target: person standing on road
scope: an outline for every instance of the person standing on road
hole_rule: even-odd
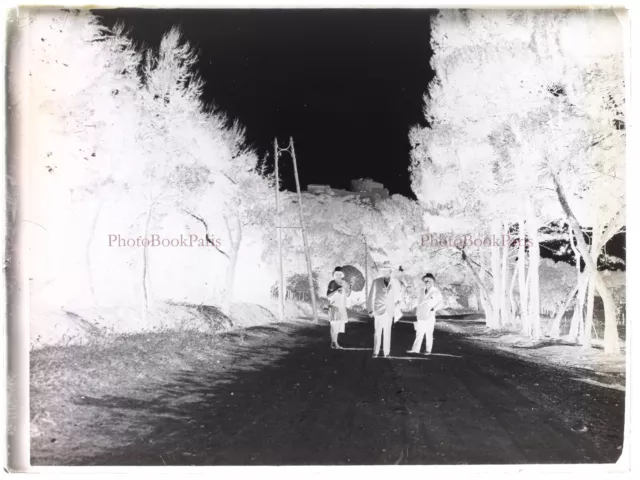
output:
[[[433,343],[433,335],[436,319],[436,311],[444,306],[444,299],[441,292],[435,285],[435,279],[432,274],[428,273],[421,278],[424,285],[420,288],[418,299],[417,313],[417,320],[415,324],[416,336],[412,347],[407,353],[420,353],[423,340],[426,338],[426,353],[431,354]]]
[[[373,281],[369,294],[367,304],[368,312],[370,316],[374,316],[374,343],[373,358],[378,357],[382,341],[383,341],[383,356],[388,357],[390,353],[391,341],[391,334],[392,326],[402,315],[400,308],[402,296],[401,286],[397,279],[391,278],[392,268],[390,262],[386,262],[382,265],[381,272],[381,276]]]
[[[351,285],[344,280],[344,275],[341,267],[336,267],[333,273],[334,279],[328,284],[327,297],[329,300],[329,314],[331,341],[331,348],[340,349],[341,347],[338,343],[338,335],[345,332],[345,326],[348,320],[348,316],[346,308],[347,298],[351,292]]]

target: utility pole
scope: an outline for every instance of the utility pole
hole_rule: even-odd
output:
[[[365,298],[367,298],[368,294],[368,252],[366,236],[364,238],[364,258],[365,280]]]
[[[278,260],[278,274],[279,278],[278,297],[278,313],[280,322],[284,321],[284,299],[285,293],[284,274],[282,254],[282,241],[281,234],[282,234],[281,223],[279,193],[279,151],[277,143],[277,139],[274,139],[275,166],[276,192],[276,222],[277,238]]]
[[[302,199],[298,174],[297,168],[297,164],[294,147],[293,138],[290,136],[290,151],[293,161],[296,184],[298,196],[298,201],[300,213],[300,222],[307,266],[313,313],[314,320],[317,324],[319,322],[318,318],[315,291],[313,280],[313,273],[305,226],[303,216]]]

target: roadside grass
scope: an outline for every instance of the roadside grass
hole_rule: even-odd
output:
[[[49,443],[74,441],[66,433],[76,431],[77,425],[102,426],[108,419],[116,432],[120,426],[111,418],[101,418],[105,412],[83,409],[77,404],[86,396],[121,395],[136,391],[140,394],[142,386],[151,386],[164,376],[181,369],[190,370],[206,363],[207,357],[221,340],[215,335],[185,330],[168,330],[154,333],[123,335],[85,345],[75,346],[48,347],[32,352],[30,358],[30,379],[31,383],[30,400],[32,435],[32,444],[42,444],[41,437],[46,436]]]
[[[47,347],[30,352],[30,394],[32,459],[36,458],[35,464],[48,464],[46,458],[60,458],[60,451],[81,457],[90,457],[122,444],[124,437],[130,441],[144,441],[154,421],[143,422],[144,418],[154,415],[148,406],[159,402],[175,404],[173,419],[179,420],[180,404],[202,402],[199,394],[189,391],[165,392],[167,380],[181,374],[197,378],[215,369],[230,375],[250,355],[248,343],[259,344],[269,342],[269,337],[293,326],[293,322],[281,324],[273,324],[214,334],[208,334],[186,329],[116,336],[92,344],[60,347]],[[274,350],[264,353],[266,362],[274,357]]]
[[[592,340],[592,348],[585,348],[562,337],[557,339],[546,337],[534,340],[521,334],[518,326],[513,325],[496,330],[487,328],[482,320],[459,317],[438,318],[436,329],[464,336],[471,340],[481,343],[488,348],[500,350],[527,360],[542,364],[568,368],[583,375],[588,372],[599,377],[605,384],[624,391],[626,378],[626,349],[624,343],[625,329],[623,325],[619,326],[621,341],[621,353],[617,355],[605,355],[602,343],[602,333],[604,326],[601,318],[597,315],[594,321],[595,330],[601,333]],[[560,333],[567,334],[570,320],[565,318]],[[543,318],[543,333],[552,319]]]
[[[254,304],[233,304],[230,318],[214,306],[168,303],[153,314],[162,320],[153,322],[143,331],[119,332],[124,316],[118,312],[66,312],[61,324],[68,329],[65,335],[51,334],[49,341],[58,340],[54,345],[45,345],[34,339],[30,353],[30,416],[32,459],[60,458],[60,452],[82,453],[82,457],[97,454],[118,444],[125,438],[142,438],[150,432],[141,418],[152,413],[141,405],[153,405],[160,401],[173,403],[162,396],[162,386],[169,378],[178,374],[196,377],[214,367],[235,362],[249,341],[259,342],[287,326],[274,323],[275,318],[269,310]],[[180,402],[198,402],[193,393],[175,392]],[[134,408],[140,409],[140,419],[131,416]],[[290,304],[291,315],[300,309]]]

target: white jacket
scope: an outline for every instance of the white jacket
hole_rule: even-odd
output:
[[[416,313],[418,322],[419,321],[435,320],[436,311],[439,309],[444,307],[444,299],[440,290],[436,286],[432,286],[430,290],[425,294],[425,290],[424,287],[421,288],[418,297],[418,304]]]
[[[399,308],[402,300],[402,291],[400,283],[397,279],[391,278],[387,287],[385,287],[384,278],[381,277],[374,280],[369,293],[367,305],[369,311],[373,311],[375,316],[380,316],[386,313],[397,320],[403,315]]]

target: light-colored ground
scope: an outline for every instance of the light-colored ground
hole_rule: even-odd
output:
[[[545,338],[535,341],[522,335],[517,332],[508,330],[494,331],[487,329],[482,320],[439,319],[436,325],[437,329],[462,335],[489,348],[499,350],[538,363],[573,369],[577,372],[588,372],[591,378],[584,379],[585,383],[598,384],[625,391],[626,385],[626,359],[624,341],[623,342],[621,355],[606,355],[602,347],[602,341],[594,340],[593,348],[586,348],[560,340]]]
[[[119,335],[128,335],[188,330],[206,334],[233,330],[268,324],[276,321],[276,301],[270,304],[234,303],[228,316],[214,306],[164,303],[150,309],[145,319],[139,308],[123,307],[81,309],[77,308],[42,309],[32,308],[30,312],[30,338],[32,350],[49,346],[100,345]],[[312,318],[312,310],[308,304],[290,300],[285,303],[285,319]]]

